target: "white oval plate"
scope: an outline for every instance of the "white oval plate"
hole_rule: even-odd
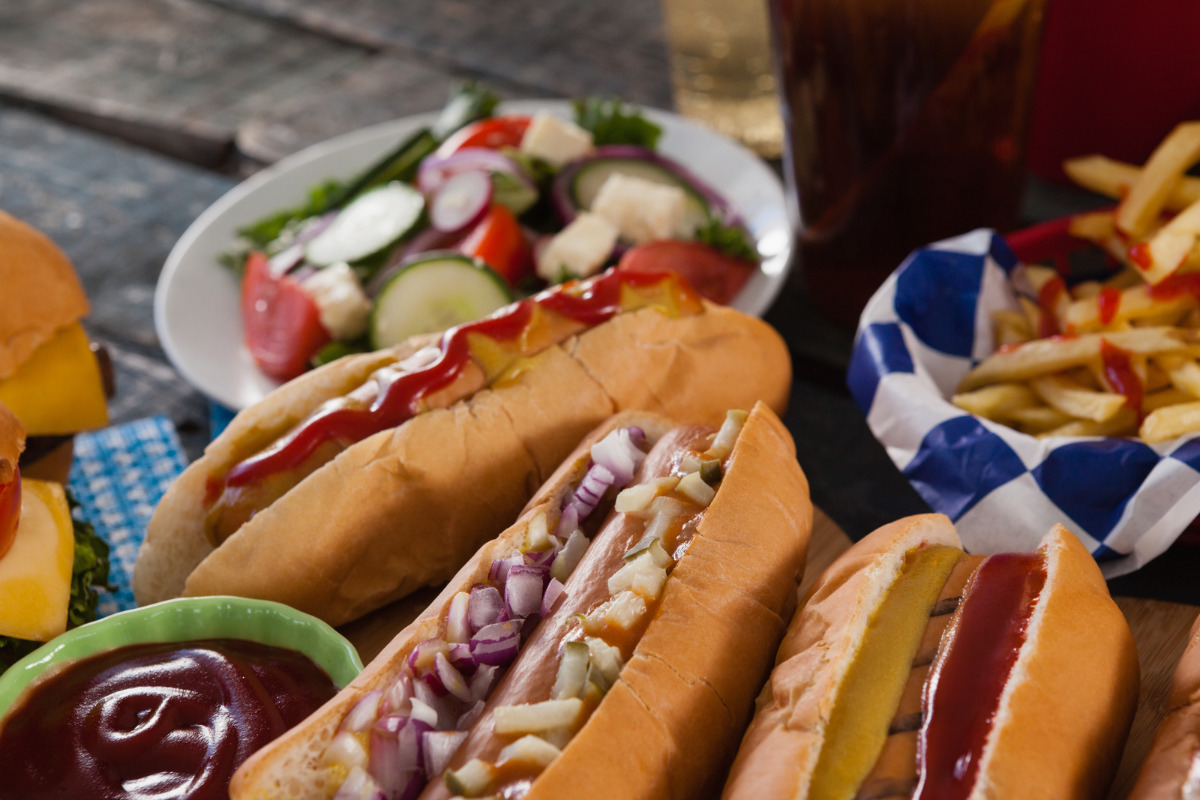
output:
[[[238,229],[274,211],[303,203],[309,188],[327,179],[345,179],[368,167],[410,133],[435,121],[437,113],[425,113],[377,125],[321,142],[280,161],[233,188],[198,217],[178,241],[167,258],[155,291],[155,327],[167,356],[185,379],[212,399],[237,411],[260,400],[279,383],[259,372],[242,343],[238,280],[217,262],[217,255],[234,244]],[[760,317],[778,294],[786,277],[793,245],[783,186],[771,169],[749,150],[714,131],[669,112],[643,108],[643,113],[664,129],[658,151],[679,162],[720,192],[741,216],[755,242],[763,262],[735,300],[732,306]],[[572,109],[567,101],[518,101],[502,104],[502,113],[530,113],[542,109],[570,118]]]

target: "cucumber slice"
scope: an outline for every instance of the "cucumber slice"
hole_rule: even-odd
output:
[[[602,185],[612,174],[617,173],[683,189],[685,193],[684,218],[684,230],[694,230],[707,223],[711,215],[708,203],[689,183],[668,169],[649,161],[630,158],[596,158],[580,167],[574,179],[571,189],[572,198],[577,208],[590,210],[593,202]]]
[[[361,194],[346,206],[326,229],[307,244],[305,254],[307,261],[316,266],[326,266],[343,261],[354,263],[388,248],[415,228],[421,217],[424,206],[423,196],[414,188],[405,184],[393,182]]]
[[[458,253],[438,252],[422,255],[395,274],[379,291],[371,317],[370,332],[372,346],[377,349],[392,346],[414,335],[444,330],[452,326],[480,318],[512,302],[513,296],[504,279],[481,261]]]

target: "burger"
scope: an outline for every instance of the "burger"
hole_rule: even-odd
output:
[[[26,443],[25,430],[12,411],[0,403],[0,673],[46,641],[97,616],[98,587],[108,583],[108,545],[95,534],[91,525],[73,517],[70,497],[61,483],[22,477],[18,462]]]
[[[65,482],[72,457],[75,432],[102,427],[108,423],[105,374],[112,378],[105,356],[94,351],[79,321],[88,311],[88,300],[69,260],[47,237],[31,227],[0,210],[0,400],[18,417],[28,437],[24,460],[26,477],[36,477]]]
[[[106,395],[111,393],[111,368],[103,351],[93,347],[79,322],[90,306],[70,261],[45,235],[0,210],[0,672],[50,638],[96,617],[98,598],[96,587],[108,583],[108,546],[87,523],[73,517],[71,499],[64,487],[73,454],[74,433],[107,425]]]

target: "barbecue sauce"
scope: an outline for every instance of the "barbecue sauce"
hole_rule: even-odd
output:
[[[30,800],[71,797],[93,800],[225,800],[233,771],[253,752],[294,726],[338,691],[329,676],[302,653],[248,641],[215,639],[180,643],[145,643],[125,646],[67,665],[64,669],[34,686],[7,718],[0,733],[0,796]]]

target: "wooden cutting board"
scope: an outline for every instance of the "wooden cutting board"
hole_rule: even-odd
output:
[[[1193,606],[1136,598],[1118,597],[1116,601],[1128,620],[1138,647],[1142,678],[1138,709],[1119,769],[1107,800],[1122,800],[1128,795],[1162,714],[1162,707],[1175,665],[1186,643],[1188,632],[1200,609]],[[356,646],[365,663],[371,659],[434,599],[440,589],[430,588],[342,627],[341,631]],[[850,538],[827,516],[816,508],[807,564],[801,588],[802,593],[828,565],[850,546]]]

